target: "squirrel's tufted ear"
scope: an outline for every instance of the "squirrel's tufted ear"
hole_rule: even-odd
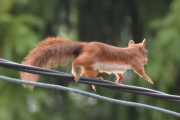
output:
[[[131,44],[135,44],[133,40],[130,40],[128,44],[129,47]]]
[[[142,40],[142,45],[145,46],[146,44],[146,39],[144,38],[143,42]]]

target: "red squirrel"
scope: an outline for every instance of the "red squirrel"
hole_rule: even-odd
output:
[[[142,43],[135,44],[133,40],[130,40],[127,47],[122,48],[113,46],[99,42],[73,42],[69,40],[62,38],[56,37],[58,38],[50,37],[38,43],[37,47],[30,51],[30,52],[22,63],[23,64],[27,65],[47,68],[51,68],[51,66],[56,67],[63,65],[64,65],[71,59],[75,59],[72,63],[72,73],[76,82],[78,82],[80,78],[76,71],[76,68],[79,67],[81,68],[81,76],[96,78],[98,72],[114,73],[115,74],[117,78],[115,82],[116,83],[122,83],[123,79],[123,73],[127,71],[125,70],[132,69],[139,75],[139,76],[144,78],[151,84],[153,84],[151,78],[146,75],[144,69],[143,65],[147,64],[148,60],[147,56],[148,52],[145,48],[146,40],[145,38],[142,42]],[[39,75],[25,72],[21,72],[20,75],[21,75],[21,79],[29,81],[38,81],[38,79]],[[95,90],[95,86],[93,86],[94,91]],[[29,86],[32,88],[33,90],[33,86]]]

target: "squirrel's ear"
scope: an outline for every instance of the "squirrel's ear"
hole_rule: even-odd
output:
[[[133,40],[130,40],[128,44],[129,47],[131,44],[135,44]]]
[[[144,38],[143,42],[142,40],[142,45],[145,46],[146,44],[146,39]]]

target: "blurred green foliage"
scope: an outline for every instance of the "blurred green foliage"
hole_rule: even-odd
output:
[[[180,18],[179,14],[180,8],[180,0],[153,0],[149,1],[139,0],[68,0],[0,0],[0,57],[4,59],[15,61],[20,63],[27,54],[29,50],[33,49],[39,41],[49,36],[56,36],[67,37],[75,41],[98,41],[118,46],[127,46],[128,41],[133,38],[136,43],[141,42],[143,38],[147,38],[147,48],[149,51],[149,60],[148,64],[145,68],[146,73],[151,77],[155,84],[153,85],[148,84],[145,80],[141,78],[132,71],[128,71],[125,75],[125,79],[123,84],[126,84],[145,87],[172,94],[179,94],[180,74],[180,56],[178,52],[180,49],[179,44],[180,46]],[[178,118],[153,111],[114,104],[75,94],[43,88],[35,88],[34,92],[31,92],[19,85],[2,81],[0,81],[0,120],[37,120],[41,119],[46,120],[82,120],[96,119],[109,120],[109,119],[116,120],[120,119],[129,120],[133,118],[135,120],[143,120],[162,119],[175,120]],[[177,103],[168,102],[140,95],[119,92],[99,87],[97,87],[97,94],[119,99],[138,102],[152,105],[176,111],[180,111],[180,108]],[[79,84],[69,83],[49,77],[41,77],[40,81],[63,85],[87,91],[94,92],[91,87],[91,86]],[[19,72],[0,67],[0,74],[11,77],[19,78]],[[71,68],[71,63],[65,67],[56,69],[61,71],[70,72]],[[99,74],[105,78],[112,81],[115,79],[114,75]]]

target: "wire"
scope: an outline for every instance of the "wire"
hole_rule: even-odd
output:
[[[0,76],[0,80],[1,78],[2,80],[11,82],[21,84],[31,85],[35,86],[48,88],[60,90],[66,91],[82,95],[94,98],[101,100],[107,101],[113,103],[129,106],[136,107],[144,108],[148,109],[153,110],[167,114],[178,117],[180,117],[180,113],[176,112],[161,108],[149,105],[139,103],[131,102],[120,100],[114,99],[107,97],[91,93],[75,89],[62,86],[58,85],[49,84],[45,83],[35,82],[25,81],[21,80],[8,77],[2,76]]]
[[[160,99],[175,102],[180,102],[180,96],[175,95],[171,95],[158,91],[141,87],[125,85],[121,84],[117,84],[113,82],[105,80],[101,80],[85,77],[80,77],[80,81],[78,83],[86,84],[93,85],[91,84],[95,85],[111,89],[119,91],[127,92],[132,93],[144,95]],[[54,77],[63,80],[61,79],[71,82],[75,82],[72,75],[67,73],[57,71],[53,70],[47,69],[31,66],[19,64],[14,62],[2,59],[0,59],[0,66],[7,68],[16,70],[21,71],[33,73],[43,75]]]

